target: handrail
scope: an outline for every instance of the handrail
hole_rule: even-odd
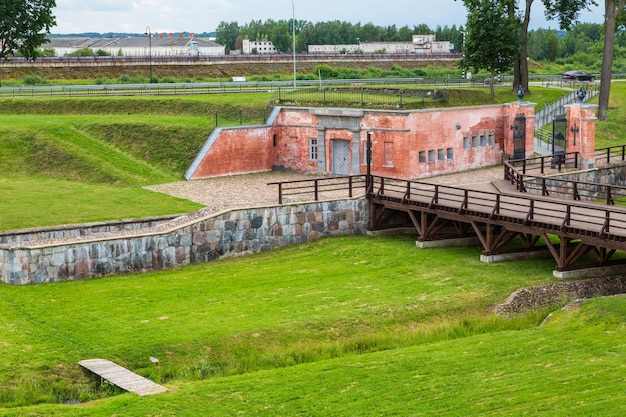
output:
[[[578,168],[579,152],[570,152],[559,154],[547,155],[529,158],[504,161],[509,164],[512,169],[517,171],[517,168],[521,168],[521,174],[526,174],[530,171],[534,171],[538,170],[542,175],[549,169],[556,169],[561,170],[563,166],[571,166],[576,169]]]
[[[320,201],[321,197],[326,196],[330,193],[347,192],[347,198],[353,198],[355,191],[362,187],[364,193],[367,185],[366,176],[362,175],[354,175],[350,176],[338,176],[299,180],[276,182],[267,183],[268,186],[278,185],[278,204],[283,204],[286,197],[307,195],[312,196],[312,201]]]
[[[614,206],[609,207],[580,201],[572,202],[564,200],[526,194],[522,196],[512,195],[503,195],[493,192],[444,185],[374,176],[375,191],[374,195],[389,201],[419,206],[432,210],[443,211],[458,214],[461,210],[463,215],[494,220],[500,219],[542,229],[547,233],[551,231],[564,231],[572,234],[577,230],[586,231],[585,236],[603,234],[602,238],[622,242],[626,241],[626,207]],[[411,196],[407,201],[406,196],[407,187],[411,190]]]

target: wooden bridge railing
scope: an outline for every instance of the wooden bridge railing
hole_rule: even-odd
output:
[[[606,163],[607,164],[617,162],[615,161],[624,162],[626,159],[626,145],[620,145],[616,146],[596,149],[595,154],[596,164]]]
[[[278,186],[278,203],[282,204],[291,197],[300,196],[298,197],[307,196],[313,201],[319,201],[323,199],[338,198],[352,198],[359,193],[364,194],[366,186],[366,176],[362,175],[355,176],[329,177],[302,180],[267,183],[271,186],[275,185]]]
[[[569,163],[572,158],[578,159],[578,152],[568,154],[552,155],[522,160],[504,161],[504,178],[516,187],[518,191],[547,196],[552,196],[577,200],[583,200],[599,202],[606,202],[609,206],[622,203],[626,204],[626,187],[623,186],[558,178],[554,176],[549,177],[527,174],[538,170],[541,174],[547,173],[547,160],[552,159],[551,168],[557,167],[561,172],[561,164],[577,168],[577,164]],[[595,151],[595,160],[598,165],[626,161],[626,144],[612,147],[602,148]]]
[[[400,204],[404,206],[414,206],[451,214],[460,219],[478,218],[487,221],[501,221],[539,229],[546,233],[555,232],[571,234],[575,236],[591,236],[597,239],[619,242],[620,247],[624,246],[626,241],[626,208],[618,206],[604,206],[592,203],[555,199],[529,194],[519,195],[505,195],[493,192],[412,181],[400,180],[373,176],[373,193],[375,199]]]
[[[531,158],[506,161],[514,170],[522,174],[528,174],[532,172],[538,172],[542,175],[555,170],[561,171],[561,169],[566,167],[576,169],[578,168],[579,152],[569,152],[559,154],[540,156]]]

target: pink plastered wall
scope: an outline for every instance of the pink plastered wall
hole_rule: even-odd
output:
[[[266,126],[226,128],[215,134],[204,148],[186,177],[192,179],[271,170],[278,166],[298,171],[314,173],[333,173],[333,140],[344,140],[350,143],[351,175],[364,174],[366,170],[366,148],[367,132],[371,132],[372,146],[372,174],[407,179],[462,171],[501,163],[508,153],[506,144],[512,137],[509,127],[512,114],[521,110],[508,104],[488,106],[425,110],[402,111],[331,109],[326,113],[320,109],[298,108],[280,108]],[[527,133],[532,151],[533,123],[534,107],[526,106],[523,110],[528,116]],[[317,144],[318,159],[311,154],[312,139]]]

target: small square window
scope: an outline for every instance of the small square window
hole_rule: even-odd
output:
[[[441,160],[445,160],[445,150],[443,149],[438,149],[438,160],[443,161]]]
[[[485,135],[481,135],[480,138],[480,145],[481,147],[485,147],[487,144],[487,137]]]
[[[419,154],[419,163],[426,163],[426,155],[425,151],[420,151]]]
[[[463,140],[463,147],[466,149],[468,149],[470,146],[469,138],[468,137],[464,137]]]
[[[318,159],[318,139],[316,138],[309,138],[309,160],[313,161],[317,161]]]
[[[473,136],[472,139],[472,147],[475,148],[479,146],[479,140],[478,136]]]
[[[488,139],[489,146],[493,146],[495,145],[494,134],[489,134]]]
[[[453,148],[447,148],[446,150],[447,156],[447,160],[453,160],[454,152]]]
[[[435,151],[433,150],[429,150],[428,153],[428,162],[435,162]]]

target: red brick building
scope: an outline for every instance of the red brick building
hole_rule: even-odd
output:
[[[340,175],[357,175],[366,173],[366,144],[369,131],[372,144],[371,172],[375,175],[407,179],[425,177],[443,173],[462,171],[497,164],[514,155],[533,156],[534,104],[517,102],[512,104],[428,110],[376,110],[325,108],[276,108],[265,125],[238,127],[216,128],[185,175],[188,180],[227,175],[267,171],[280,167],[304,172]]]

